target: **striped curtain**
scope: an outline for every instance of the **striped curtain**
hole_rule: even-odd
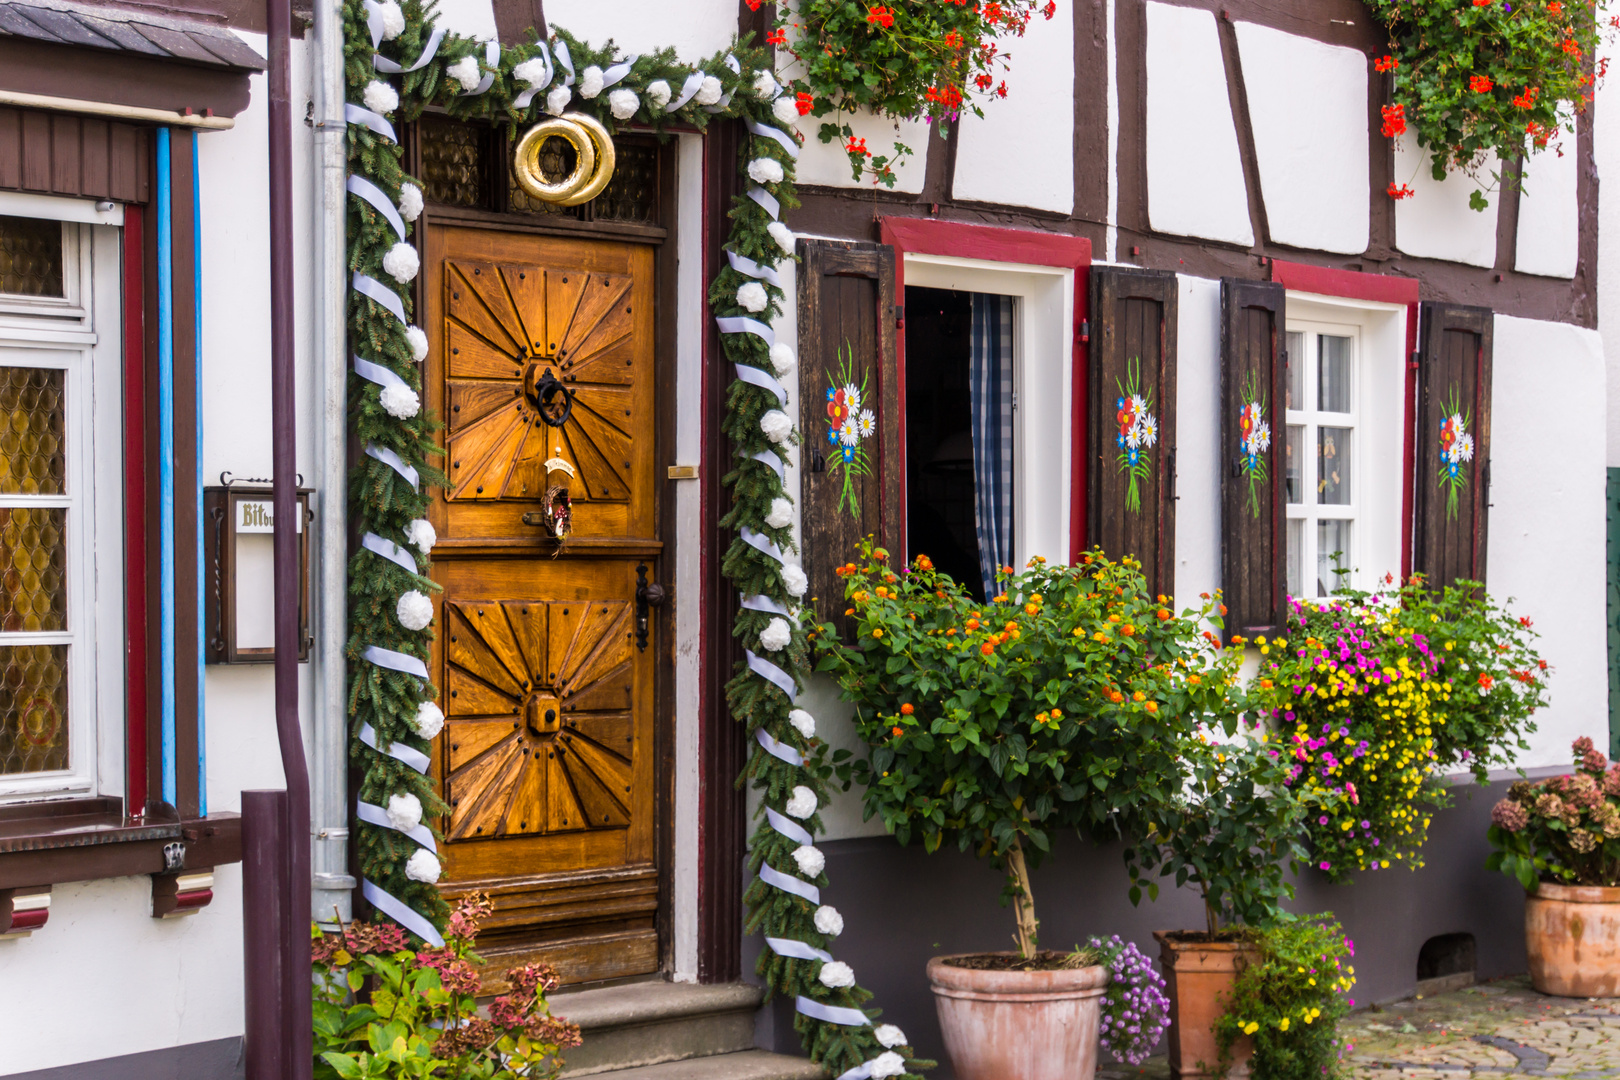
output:
[[[996,595],[995,570],[1013,561],[1013,297],[974,293],[972,300],[970,371],[971,411],[977,535],[980,566],[987,599]]]

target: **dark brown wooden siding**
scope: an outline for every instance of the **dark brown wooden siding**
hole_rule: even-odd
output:
[[[894,249],[885,245],[801,240],[798,303],[802,461],[803,558],[818,613],[843,624],[843,588],[835,567],[858,558],[856,544],[869,534],[888,549],[895,568],[905,562],[903,486],[902,395],[896,353]],[[870,471],[853,479],[854,508],[845,498],[845,471],[835,463],[839,450],[828,442],[827,388],[840,384],[841,356],[850,358],[855,385],[865,387],[863,406],[876,414],[877,434],[862,443]]]
[[[1285,288],[1279,284],[1227,279],[1222,280],[1220,447],[1222,567],[1223,600],[1228,609],[1224,627],[1245,637],[1275,633],[1286,624],[1285,499],[1284,491],[1285,385]],[[1260,405],[1260,421],[1269,426],[1269,445],[1261,451],[1257,439],[1246,450],[1245,440],[1251,433],[1243,427],[1244,412],[1252,404]]]
[[[93,117],[0,107],[0,189],[103,199],[142,204],[150,199],[150,128]]]
[[[1421,305],[1417,447],[1414,483],[1413,570],[1426,575],[1432,585],[1443,586],[1458,580],[1485,582],[1487,560],[1493,323],[1495,314],[1487,308],[1431,303]],[[1473,439],[1472,460],[1458,461],[1455,477],[1443,455],[1445,421],[1460,415],[1463,431]]]
[[[1178,281],[1175,273],[1107,267],[1092,270],[1092,316],[1095,326],[1091,348],[1087,529],[1088,541],[1114,559],[1129,555],[1140,560],[1151,591],[1170,595],[1174,584],[1176,413],[1176,344]],[[1120,401],[1135,394],[1143,398],[1158,430],[1152,445],[1139,446],[1136,466],[1129,461],[1129,447],[1120,445]]]

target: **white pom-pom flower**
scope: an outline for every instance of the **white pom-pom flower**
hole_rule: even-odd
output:
[[[395,418],[406,419],[416,416],[420,410],[420,398],[416,391],[402,383],[395,383],[383,387],[379,395],[379,402],[386,412]]]
[[[769,358],[775,373],[779,376],[784,376],[793,371],[796,365],[796,357],[792,347],[782,342],[777,342],[770,347]]]
[[[402,218],[407,221],[415,221],[420,215],[424,206],[423,196],[421,188],[414,184],[406,183],[400,188],[399,207],[399,212]]]
[[[830,905],[820,905],[814,913],[814,924],[820,933],[830,936],[839,936],[844,930],[844,920],[836,908]]]
[[[396,612],[399,622],[407,629],[415,631],[422,630],[430,624],[433,618],[433,607],[431,599],[422,592],[410,589],[399,597],[396,607]]]
[[[407,341],[412,351],[413,360],[420,362],[427,357],[429,349],[429,342],[426,333],[416,326],[408,326],[405,332]]]
[[[420,848],[407,859],[405,870],[406,876],[411,880],[432,884],[438,882],[441,872],[441,865],[436,855],[424,848]]]
[[[790,128],[796,124],[800,117],[795,99],[787,94],[777,98],[773,104],[773,114],[779,123]]]
[[[386,81],[374,79],[368,83],[363,93],[363,103],[367,109],[380,114],[389,114],[399,107],[399,99],[397,91]]]
[[[767,232],[772,239],[783,252],[789,254],[793,253],[796,241],[794,233],[784,224],[780,222],[772,222],[767,228]]]
[[[604,87],[604,74],[601,68],[595,65],[590,65],[585,68],[581,75],[579,86],[579,92],[583,98],[590,99],[597,97],[602,91]]]
[[[572,88],[565,86],[558,86],[549,91],[546,97],[546,110],[555,115],[559,115],[567,109],[572,99]]]
[[[846,963],[839,961],[833,961],[823,964],[818,975],[819,981],[826,987],[835,989],[848,987],[854,985],[855,979],[852,968]]]
[[[887,1051],[869,1062],[869,1071],[868,1076],[873,1080],[887,1080],[887,1078],[905,1075],[907,1068],[904,1059],[897,1053],[893,1051]]]
[[[785,175],[781,163],[772,158],[762,157],[750,161],[747,167],[747,173],[754,182],[762,184],[767,183],[778,183],[782,181]]]
[[[436,541],[436,531],[431,522],[424,518],[418,518],[408,523],[405,530],[407,541],[418,548],[423,555],[429,554]]]
[[[633,117],[640,107],[640,101],[634,91],[624,88],[615,89],[609,93],[609,101],[610,109],[614,117],[619,120],[627,120]]]
[[[789,564],[783,566],[781,573],[784,586],[789,594],[795,598],[802,598],[807,590],[808,581],[806,573],[802,568],[796,565]]]
[[[432,739],[442,730],[444,723],[444,715],[441,709],[432,701],[423,701],[419,706],[417,713],[412,722],[413,728],[420,737],[426,739]]]
[[[739,287],[736,293],[737,304],[753,314],[764,310],[770,301],[764,286],[760,282],[750,281]]]
[[[705,106],[716,104],[722,98],[723,88],[719,78],[712,76],[705,76],[696,94],[694,99],[697,104]]]
[[[393,0],[384,0],[384,2],[376,4],[373,10],[381,18],[383,31],[382,40],[394,40],[403,32],[406,26],[405,16],[399,4]]]
[[[805,820],[815,813],[819,806],[818,800],[814,792],[806,786],[800,785],[795,787],[784,808],[787,814],[799,820]]]
[[[770,652],[779,651],[791,642],[791,629],[786,620],[780,617],[774,617],[760,635],[760,646]]]
[[[656,109],[663,110],[672,97],[672,88],[667,81],[660,79],[648,84],[645,89],[647,97]]]
[[[779,92],[779,86],[769,71],[761,69],[756,75],[752,87],[754,95],[760,100],[769,100]]]
[[[874,1036],[881,1045],[888,1049],[907,1044],[907,1040],[902,1029],[895,1025],[889,1024],[878,1025],[874,1030]]]
[[[801,736],[807,739],[813,738],[815,734],[815,721],[813,715],[802,709],[793,709],[789,714],[789,722]]]
[[[420,268],[419,257],[414,247],[404,242],[398,242],[392,246],[384,256],[382,262],[383,270],[401,284],[408,283],[414,279]]]
[[[422,805],[415,795],[408,793],[390,795],[387,805],[386,811],[389,822],[398,831],[407,832],[421,823],[422,817]]]
[[[465,91],[470,92],[476,89],[482,79],[482,75],[477,57],[470,55],[457,60],[446,68],[446,74],[457,81]]]
[[[774,443],[781,444],[787,441],[793,433],[793,421],[784,411],[773,409],[766,412],[760,419],[760,426],[762,433]]]
[[[772,502],[770,510],[765,517],[765,523],[772,528],[783,528],[791,523],[793,515],[793,504],[789,499],[782,497],[776,497]]]
[[[546,84],[548,71],[547,64],[543,59],[536,57],[525,61],[515,66],[512,70],[512,75],[517,79],[531,88],[540,88]]]
[[[801,845],[793,851],[793,857],[801,873],[806,877],[814,878],[820,875],[825,865],[825,858],[823,853],[817,848],[812,845]]]

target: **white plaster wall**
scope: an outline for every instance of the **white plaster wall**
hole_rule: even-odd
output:
[[[1579,215],[1577,192],[1578,166],[1574,137],[1568,136],[1561,148],[1553,146],[1531,155],[1526,161],[1523,190],[1520,194],[1515,267],[1519,272],[1566,279],[1574,278],[1578,263]]]
[[[1074,186],[1072,130],[1074,125],[1074,31],[1071,4],[1058,3],[1053,19],[1034,18],[1023,37],[1003,43],[1011,62],[1008,98],[985,101],[983,118],[963,113],[952,193],[958,199],[1026,207],[1068,214],[1074,209]]]
[[[1444,181],[1434,181],[1430,171],[1430,154],[1417,148],[1411,130],[1395,141],[1394,183],[1412,187],[1414,196],[1396,201],[1396,246],[1405,254],[1489,267],[1494,265],[1496,250],[1495,241],[1500,192],[1488,192],[1489,208],[1479,212],[1469,208],[1469,196],[1478,186],[1470,176],[1450,172]],[[1497,163],[1493,154],[1478,172],[1487,182]]]
[[[896,121],[863,111],[849,116],[802,117],[796,128],[805,139],[795,173],[798,184],[848,188],[870,188],[874,184],[869,174],[863,179],[855,178],[841,136],[823,144],[818,135],[822,123],[847,123],[856,137],[865,139],[868,150],[875,156],[887,156],[894,159],[894,145],[898,142],[913,151],[897,166],[894,191],[913,194],[921,192],[925,175],[929,126],[922,120]]]
[[[673,46],[679,59],[693,61],[707,58],[729,46],[737,30],[738,8],[734,0],[681,0],[677,3],[628,3],[622,0],[553,0],[544,7],[549,26],[566,28],[573,35],[598,47],[610,38],[625,52],[650,52]],[[490,10],[490,0],[454,0],[459,4]],[[489,19],[493,33],[493,14]]]
[[[1620,466],[1620,385],[1620,291],[1610,284],[1620,279],[1620,198],[1600,198],[1598,209],[1598,327],[1603,337],[1608,373],[1608,407],[1606,411],[1606,463],[1610,466]],[[1594,163],[1599,181],[1620,182],[1620,90],[1615,79],[1600,83],[1594,115]]]
[[[1176,493],[1174,598],[1180,608],[1194,602],[1199,593],[1215,589],[1221,582],[1220,431],[1220,281],[1181,275],[1179,281],[1177,341],[1176,434]]]
[[[1146,146],[1149,219],[1154,230],[1248,246],[1254,242],[1242,165],[1214,13],[1149,1],[1146,7],[1147,34],[1146,51]]]
[[[497,30],[491,0],[439,0],[437,7],[437,25],[464,36],[485,40],[497,38]]]
[[[1368,113],[1367,58],[1360,50],[1330,45],[1249,22],[1235,24],[1269,234],[1273,241],[1302,248],[1355,254],[1366,250],[1369,233]]]
[[[1602,452],[1605,381],[1604,346],[1598,332],[1570,325],[1497,315],[1494,324],[1490,514],[1488,581],[1491,593],[1517,614],[1530,617],[1541,636],[1539,650],[1555,670],[1549,684],[1550,706],[1535,717],[1541,729],[1530,738],[1531,748],[1516,762],[1520,767],[1568,766],[1570,741],[1584,734],[1603,745],[1608,729],[1605,611],[1605,473]],[[1547,458],[1546,433],[1556,431],[1561,445],[1555,467]]]

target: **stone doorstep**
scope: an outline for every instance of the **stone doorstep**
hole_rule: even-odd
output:
[[[609,1074],[639,1077],[646,1068],[719,1055],[734,1055],[754,1049],[754,1018],[763,994],[760,988],[746,984],[696,985],[652,980],[584,990],[558,992],[549,996],[552,1012],[581,1026],[583,1045],[566,1053],[565,1078]],[[772,1080],[776,1077],[818,1076],[819,1070],[807,1073],[737,1072],[736,1077]],[[730,1067],[751,1068],[748,1061]]]
[[[808,1059],[772,1053],[760,1049],[674,1061],[607,1074],[614,1080],[827,1080],[828,1074]]]

